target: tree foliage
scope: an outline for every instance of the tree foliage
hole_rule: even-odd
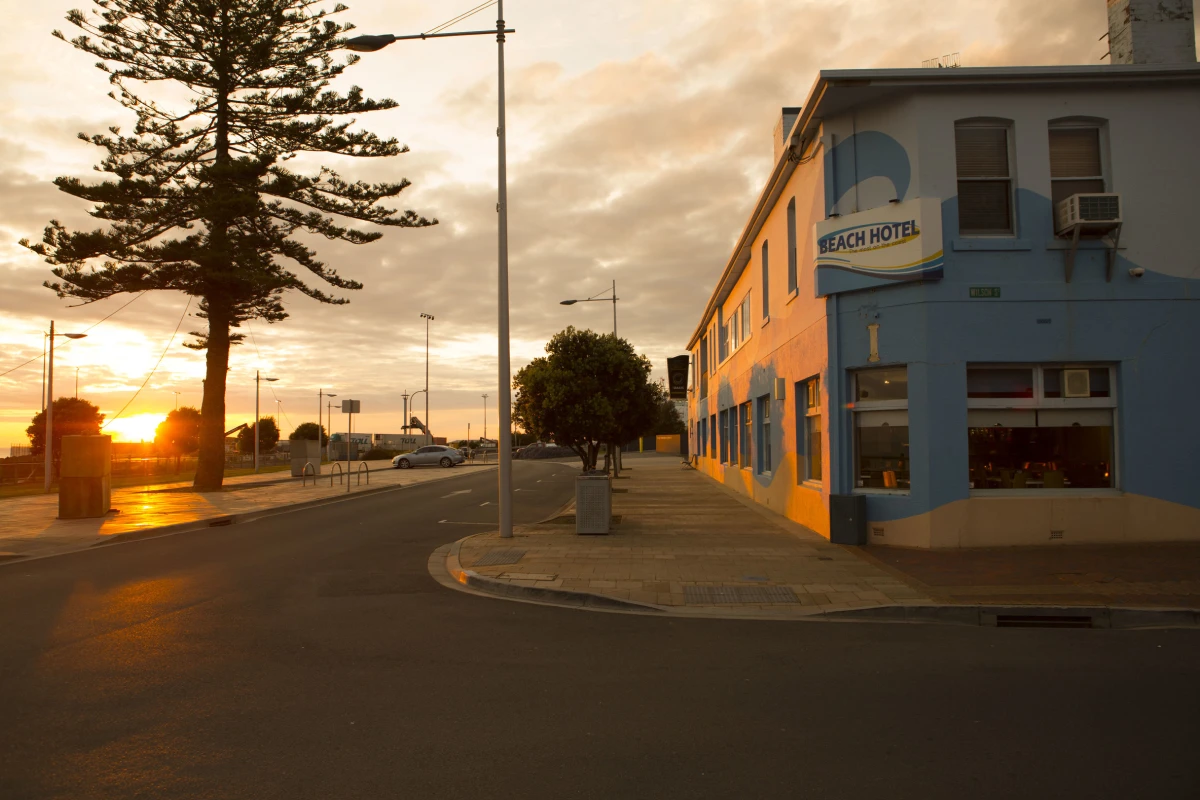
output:
[[[305,422],[296,427],[289,436],[289,440],[320,440],[322,447],[327,446],[329,438],[324,426],[313,422]]]
[[[209,323],[190,346],[208,350],[197,488],[219,488],[223,466],[224,399],[230,346],[242,339],[236,328],[249,319],[284,320],[284,292],[297,291],[323,303],[348,302],[322,287],[351,291],[362,287],[321,261],[308,243],[315,236],[355,244],[374,242],[382,233],[361,226],[419,227],[437,223],[408,210],[400,213],[379,203],[398,196],[409,181],[375,183],[346,179],[325,166],[300,172],[285,165],[299,153],[376,158],[390,157],[408,151],[396,141],[351,128],[354,115],[396,107],[395,101],[367,99],[357,86],[340,93],[329,87],[359,57],[333,58],[350,26],[330,19],[346,7],[323,8],[321,0],[95,0],[98,12],[70,11],[66,19],[83,32],[69,43],[97,57],[113,88],[109,95],[136,116],[131,130],[79,136],[105,151],[97,183],[66,176],[54,181],[61,191],[86,202],[105,227],[75,232],[52,220],[39,243],[21,242],[49,262],[56,280],[45,283],[60,296],[93,301],[124,292],[175,290],[200,299],[199,314]],[[141,93],[154,84],[164,85],[164,96],[178,97],[182,88],[190,100],[168,107]]]
[[[607,444],[612,448],[639,435],[654,424],[658,410],[655,385],[648,381],[651,365],[647,358],[636,353],[629,342],[611,335],[579,330],[570,327],[552,337],[546,346],[547,356],[535,359],[518,373],[514,382],[516,393],[513,417],[527,431],[544,441],[551,441],[570,448],[582,459],[584,469],[595,469],[600,445]]]
[[[163,454],[179,456],[195,453],[199,446],[201,415],[197,408],[185,406],[168,412],[166,419],[156,427],[155,446]]]
[[[270,452],[274,449],[280,438],[280,431],[273,417],[268,416],[259,418],[259,449],[260,453]],[[238,432],[238,448],[240,453],[249,454],[254,453],[254,426],[252,422]]]
[[[105,415],[100,413],[99,407],[87,401],[71,397],[61,397],[53,403],[52,457],[54,461],[58,461],[61,454],[61,441],[63,436],[82,435],[98,435]],[[31,423],[26,430],[34,455],[44,455],[45,451],[46,416],[44,410],[33,417]]]

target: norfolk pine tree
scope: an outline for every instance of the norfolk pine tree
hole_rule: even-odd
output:
[[[322,291],[322,283],[341,290],[361,289],[361,283],[341,277],[295,234],[305,233],[355,244],[374,242],[383,234],[352,225],[356,222],[395,227],[420,227],[437,223],[408,210],[400,213],[377,204],[400,193],[410,182],[376,183],[349,181],[323,166],[310,175],[289,170],[284,163],[302,152],[378,158],[408,152],[397,141],[350,129],[356,114],[396,107],[394,100],[368,100],[357,86],[340,95],[327,86],[359,57],[334,61],[344,33],[353,28],[328,18],[346,7],[326,11],[319,0],[95,0],[97,15],[72,10],[66,18],[84,32],[69,43],[97,57],[113,88],[109,95],[137,116],[129,135],[114,126],[107,134],[79,136],[108,152],[97,170],[107,175],[95,184],[67,177],[54,181],[63,192],[91,203],[90,215],[108,224],[104,229],[72,232],[53,220],[40,243],[21,242],[48,261],[57,280],[44,284],[60,295],[90,302],[124,292],[175,290],[200,299],[199,309],[208,326],[189,347],[208,350],[196,488],[209,491],[221,486],[224,461],[225,386],[231,346],[243,338],[236,330],[247,319],[284,320],[284,291],[295,290],[323,303],[342,304],[348,300]],[[190,89],[191,99],[175,112],[140,93],[158,82]],[[316,280],[310,286],[292,270],[296,264]]]

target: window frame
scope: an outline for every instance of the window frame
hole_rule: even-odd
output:
[[[761,247],[761,265],[762,281],[761,296],[761,313],[763,324],[770,321],[769,290],[769,255],[768,250],[769,240],[764,240]]]
[[[1063,362],[1040,363],[967,363],[966,370],[1029,368],[1033,370],[1033,398],[965,398],[968,415],[970,410],[1007,409],[1035,411],[1044,410],[1111,409],[1111,449],[1110,486],[1083,488],[982,488],[970,487],[971,475],[968,461],[967,480],[971,496],[1073,496],[1120,493],[1122,488],[1117,364],[1109,363]],[[1067,398],[1045,398],[1045,370],[1065,370],[1070,369],[1108,369],[1109,397]],[[966,432],[972,428],[968,419]]]
[[[751,400],[747,400],[738,406],[737,420],[739,425],[738,460],[738,466],[743,469],[748,470],[752,469],[753,453],[752,445],[753,441],[753,417]]]
[[[1056,214],[1056,204],[1053,199],[1055,183],[1093,180],[1101,182],[1103,187],[1099,193],[1108,193],[1113,191],[1108,143],[1108,129],[1107,120],[1092,118],[1064,118],[1049,121],[1047,128],[1047,143],[1049,148],[1051,138],[1056,131],[1087,130],[1096,132],[1098,159],[1101,171],[1101,175],[1087,176],[1054,177],[1054,165],[1052,148],[1048,154],[1048,165],[1051,183],[1051,213]]]
[[[786,211],[788,258],[788,291],[790,295],[798,292],[798,264],[797,241],[796,212],[796,204],[795,197],[791,197]]]
[[[859,374],[887,369],[904,368],[906,373],[906,395],[908,391],[908,378],[907,369],[909,364],[901,364],[881,365],[870,368],[849,370],[850,388],[850,395],[853,399],[851,424],[852,430],[851,445],[852,485],[852,493],[857,494],[892,495],[909,495],[911,491],[912,474],[911,447],[908,455],[909,467],[909,486],[905,488],[897,488],[861,487],[857,485],[860,479],[859,452],[859,434],[860,426],[858,422],[859,415],[881,412],[903,412],[905,417],[905,427],[910,429],[909,399],[897,400],[858,400],[857,395],[857,378]]]
[[[717,457],[717,416],[715,413],[709,416],[709,423],[710,429],[709,448],[708,457],[714,459]]]
[[[728,423],[728,409],[722,409],[718,411],[719,424],[718,428],[721,432],[720,440],[719,463],[724,464],[730,463],[728,461],[729,438],[726,427]]]
[[[820,390],[821,379],[819,375],[794,383],[797,424],[797,451],[798,459],[797,480],[798,484],[823,482],[824,468],[823,451],[820,455],[819,465],[821,469],[821,474],[813,476],[811,468],[813,449],[808,421],[813,418],[821,419],[822,404]],[[809,402],[810,395],[815,402]]]
[[[965,238],[1016,238],[1018,234],[1017,180],[1015,160],[1015,127],[1012,120],[997,118],[971,118],[954,121],[954,144],[956,191],[958,205],[958,236]],[[963,177],[958,174],[957,159],[958,155],[957,136],[959,129],[997,129],[1005,131],[1007,170],[1007,177]],[[1009,223],[1008,230],[964,230],[962,226],[962,195],[958,185],[964,182],[997,182],[1002,180],[1008,183],[1008,193]]]
[[[755,422],[757,445],[757,452],[755,460],[757,474],[769,475],[773,474],[773,462],[770,438],[771,433],[770,410],[771,394],[763,394],[756,399],[757,415]]]

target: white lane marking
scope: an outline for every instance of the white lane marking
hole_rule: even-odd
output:
[[[473,490],[469,489],[465,489],[452,492],[449,494],[444,496],[440,499],[444,499],[458,495],[469,493]]]
[[[481,502],[480,507],[490,505],[490,501],[486,501],[482,503]]]
[[[441,524],[475,525],[494,526],[497,524],[493,522],[474,522],[452,521],[443,519],[438,522]]]

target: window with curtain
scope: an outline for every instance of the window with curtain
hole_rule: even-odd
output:
[[[730,452],[728,430],[728,410],[720,410],[719,417],[721,433],[720,444],[720,462],[724,464],[729,462],[729,456]]]
[[[764,320],[769,319],[770,314],[769,309],[769,282],[768,249],[768,242],[764,241],[761,249],[762,293],[762,317]]]
[[[751,440],[752,433],[751,428],[752,424],[751,403],[746,401],[739,408],[741,433],[738,463],[740,467],[748,469],[751,467]]]
[[[717,427],[717,418],[715,414],[710,416],[709,420],[710,430],[709,449],[708,456],[715,459],[717,454],[716,451],[718,438]]]
[[[907,367],[901,366],[858,371],[854,376],[855,472],[855,487],[860,490],[886,490],[907,491],[910,487],[910,476]]]
[[[967,397],[969,484],[972,490],[1036,489],[1090,489],[1115,487],[1114,468],[1114,418],[1116,411],[1115,370],[1112,366],[1078,365],[972,365],[967,368]]]
[[[799,424],[797,428],[798,448],[798,465],[797,476],[799,483],[808,480],[818,481],[822,479],[822,433],[820,379],[816,377],[795,384],[795,400]]]
[[[751,298],[749,292],[742,302],[741,311],[742,335],[742,341],[748,340],[751,335]]]
[[[955,141],[960,235],[1004,235],[1014,233],[1013,214],[1013,185],[1010,166],[1010,127],[1002,124],[958,123],[955,129]]]
[[[1063,199],[1082,193],[1102,193],[1106,191],[1106,184],[1101,153],[1101,132],[1099,126],[1064,126],[1051,126],[1049,134],[1053,211]]]
[[[772,473],[773,467],[771,449],[771,422],[770,407],[771,399],[769,395],[764,395],[757,398],[758,432],[758,449],[757,472],[767,474]]]

